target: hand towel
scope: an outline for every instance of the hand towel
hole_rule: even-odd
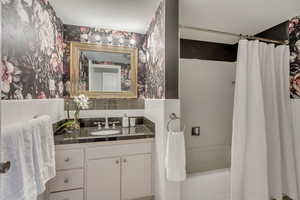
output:
[[[35,166],[35,177],[37,185],[37,190],[38,194],[44,193],[45,189],[45,185],[51,178],[55,177],[56,173],[55,164],[55,158],[54,154],[55,150],[54,141],[53,131],[50,116],[41,116],[37,118],[30,121],[33,129],[33,135],[32,133],[33,141],[33,145],[34,143],[33,149],[34,157],[33,155]]]
[[[172,181],[177,181],[175,182],[184,181],[186,178],[186,158],[185,147],[184,132],[169,132],[167,138],[166,152],[165,159],[165,164],[167,180]]]
[[[0,187],[0,200],[36,200],[39,194],[43,193],[45,189],[45,185],[47,181],[55,176],[54,138],[50,117],[46,116],[42,116],[25,123],[21,123],[8,127],[3,130],[3,142],[1,147],[2,159],[11,161],[11,169],[5,174],[1,176],[2,180]]]

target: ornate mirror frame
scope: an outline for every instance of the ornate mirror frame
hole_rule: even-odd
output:
[[[92,98],[137,98],[137,66],[138,68],[137,53],[138,53],[137,48],[124,47],[112,46],[108,46],[96,44],[85,43],[75,42],[71,42],[70,63],[70,77],[71,89],[70,93],[71,97],[77,96],[80,94],[85,94],[87,97]],[[131,70],[130,74],[131,80],[131,90],[127,91],[117,92],[107,92],[87,91],[79,89],[79,79],[80,81],[79,72],[79,54],[81,50],[92,51],[106,52],[117,53],[123,53],[130,54],[131,58]]]

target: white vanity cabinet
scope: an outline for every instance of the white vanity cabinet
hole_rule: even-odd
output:
[[[88,200],[110,199],[111,200],[120,200],[120,178],[121,174],[120,165],[120,158],[108,158],[104,159],[94,160],[89,160],[87,164],[87,182],[86,195]]]
[[[130,200],[150,196],[152,195],[152,143],[138,143],[136,144],[124,144],[112,146],[91,148],[87,149],[87,177],[86,182],[87,200],[97,200],[101,199],[118,200]]]
[[[152,156],[153,144],[153,139],[140,139],[136,140],[132,140],[108,142],[88,143],[64,145],[58,145],[56,149],[56,162],[57,176],[48,183],[49,200],[131,200],[142,199],[153,196],[152,178],[153,162]]]
[[[136,198],[151,196],[151,176],[152,172],[151,165],[151,154],[142,154],[140,155],[135,155],[123,157],[111,158],[106,158],[95,160],[89,160],[87,166],[87,200],[97,200],[101,199],[120,200],[120,199],[125,200],[138,199]]]
[[[151,169],[152,163],[152,155],[150,154],[143,154],[139,155],[127,156],[122,158],[121,177],[121,194],[122,200],[132,199],[136,199],[136,198],[149,196],[151,195],[152,171],[152,167]]]

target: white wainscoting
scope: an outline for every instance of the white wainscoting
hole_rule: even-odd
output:
[[[300,146],[299,147],[300,139],[300,99],[296,99],[292,100],[292,102],[293,117],[294,123],[293,122],[294,127],[294,136],[296,155],[296,161],[298,173],[298,182],[300,182]],[[300,186],[298,183],[298,189],[300,192]]]
[[[64,110],[64,100],[62,99],[34,99],[32,100],[2,100],[1,103],[1,127],[4,127],[13,123],[23,122],[24,121],[32,119],[34,116],[39,115],[49,115],[53,121],[53,122],[57,122],[65,117]]]
[[[177,99],[145,99],[145,117],[154,122],[155,124],[155,151],[154,155],[155,161],[155,165],[154,169],[155,169],[154,175],[155,185],[155,200],[180,200],[180,183],[176,182],[170,182],[166,180],[164,160],[165,151],[166,143],[166,137],[167,133],[166,126],[169,117],[168,117],[170,113],[175,113],[180,117],[180,101]]]

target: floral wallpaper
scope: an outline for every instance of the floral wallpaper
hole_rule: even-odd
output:
[[[291,98],[300,98],[300,17],[296,17],[290,20],[289,29],[290,50],[290,83],[291,81],[290,88],[290,92]]]
[[[163,99],[165,96],[165,3],[163,0],[159,5],[159,6],[149,26],[146,36],[144,47],[146,54],[146,78],[145,82],[146,82],[145,94],[146,98],[157,99]]]
[[[0,70],[0,74],[2,83],[1,91],[1,99],[22,99],[51,98],[62,97],[64,88],[62,80],[63,70],[63,26],[61,20],[57,17],[55,12],[47,0],[1,0],[2,8],[2,53]]]
[[[68,25],[64,24],[64,41],[66,45],[65,53],[64,58],[64,69],[65,73],[64,77],[65,87],[65,96],[69,96],[70,80],[69,66],[70,64],[70,42],[73,41],[87,42],[92,43],[96,43],[108,45],[121,46],[125,46],[134,47],[138,48],[138,96],[141,98],[145,96],[145,85],[146,63],[146,58],[145,54],[146,50],[145,50],[143,45],[144,43],[145,35],[143,34],[121,31],[113,30],[109,29],[97,28],[82,26]]]
[[[65,97],[69,95],[70,83],[69,71],[70,55],[70,41],[75,41],[106,44],[111,45],[137,47],[139,60],[138,65],[138,94],[140,98],[164,98],[165,94],[165,50],[164,46],[165,40],[165,20],[164,1],[161,2],[150,24],[146,35],[137,33],[90,27],[70,25],[64,25],[57,15],[47,0],[2,0],[2,27],[3,31],[2,36],[2,55],[0,65],[0,74],[2,83],[1,90],[1,99],[36,99]]]

